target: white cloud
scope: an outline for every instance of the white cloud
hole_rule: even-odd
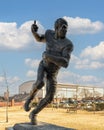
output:
[[[13,76],[15,77],[9,77],[8,80],[8,84],[12,85],[16,84],[19,80],[20,82],[20,78],[17,76]]]
[[[99,62],[95,61],[92,61],[90,65],[90,68],[96,69],[99,68],[104,68],[104,63]]]
[[[28,21],[24,23],[18,28],[17,27],[17,23],[13,22],[14,23],[6,23],[0,22],[0,50],[9,50],[7,49],[14,50],[27,49],[30,48],[28,49],[32,48],[31,49],[34,47],[35,48],[36,46],[36,48],[41,46],[41,44],[35,44],[34,46],[34,39],[31,32],[31,26],[33,23],[33,21]],[[39,33],[40,33],[44,32],[44,28],[37,20],[37,24],[39,27]]]
[[[103,63],[90,61],[86,64],[86,62],[83,62],[86,60],[80,60],[80,63],[76,63],[75,67],[78,69],[97,69],[104,68],[104,64]]]
[[[26,74],[27,77],[36,77],[36,75],[37,75],[35,71],[31,70],[29,70]]]
[[[92,22],[91,20],[87,18],[82,18],[78,17],[74,18],[65,16],[63,17],[67,20],[69,27],[69,33],[72,34],[91,34],[98,33],[98,32],[103,30],[104,28],[104,23],[103,23],[99,21]]]
[[[2,76],[0,76],[0,83],[4,82],[5,80],[6,79]]]
[[[103,41],[101,42],[97,45],[93,47],[89,46],[83,50],[79,56],[72,55],[71,59],[71,63],[72,63],[74,67],[75,65],[75,68],[79,69],[83,69],[81,68],[86,69],[100,69],[102,68],[103,70],[104,66],[104,43]]]
[[[25,58],[25,64],[30,67],[33,68],[37,68],[39,64],[40,60],[36,59],[27,58],[26,60]]]
[[[99,59],[104,59],[104,41],[100,42],[97,46],[93,47],[89,46],[82,51],[80,56],[83,57],[89,57],[94,60]]]
[[[61,70],[58,75],[58,82],[61,83],[69,83],[74,84],[78,83],[77,78],[78,80],[80,76],[74,73],[70,72],[66,70],[65,72],[65,70]]]
[[[6,85],[6,82],[9,84],[13,84],[17,82],[20,80],[19,77],[15,76],[14,77],[7,77],[7,78],[3,76],[0,77],[0,84],[5,84]],[[6,79],[5,78],[6,78]],[[7,81],[6,81],[7,80]]]
[[[27,58],[26,60],[25,58],[25,63],[28,67],[36,70],[36,71],[32,70],[28,70],[26,74],[26,76],[30,78],[34,78],[35,77],[36,79],[37,74],[37,69],[39,65],[40,60],[36,59]]]
[[[91,60],[89,57],[89,59],[87,58],[81,59],[79,56],[79,58],[75,56],[72,56],[71,65],[72,63],[74,67],[78,69],[97,69],[104,68],[104,62],[100,61]]]
[[[60,83],[71,84],[75,84],[84,85],[85,87],[85,85],[89,86],[93,86],[102,87],[104,86],[104,81],[101,79],[95,76],[91,75],[82,75],[71,72],[66,70],[67,71],[63,71],[63,70],[59,72],[58,78],[58,82]]]
[[[86,76],[84,76],[80,77],[83,83],[84,82],[88,82],[86,83],[92,82],[93,82],[93,83],[98,81],[97,77],[90,75]]]

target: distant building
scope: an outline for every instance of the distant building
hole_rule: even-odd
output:
[[[76,89],[76,85],[71,85],[61,84],[57,84],[57,91],[55,96],[60,97],[67,97],[69,94],[69,89],[74,89],[75,90]],[[32,89],[32,84],[36,81],[32,80],[31,81],[27,81],[23,83],[19,86],[19,94],[29,94]],[[37,97],[41,98],[44,97],[44,96],[46,92],[45,90],[46,90],[45,86],[41,89],[40,89],[37,95]]]
[[[19,94],[29,94],[32,89],[32,84],[36,81],[32,80],[31,81],[27,81],[23,83],[19,86]],[[37,95],[38,98],[42,98],[44,95],[44,88],[43,88],[40,90],[39,91]]]
[[[55,97],[60,98],[74,98],[79,99],[83,98],[87,96],[88,97],[93,97],[102,96],[100,97],[104,96],[104,88],[91,86],[87,86],[75,84],[57,84],[57,90],[55,96]],[[32,84],[36,81],[32,80],[31,81],[27,81],[23,83],[19,86],[19,94],[29,94],[32,88]],[[45,92],[46,89],[45,86],[40,90],[39,91],[37,95],[38,98],[43,98],[45,94],[46,90]]]

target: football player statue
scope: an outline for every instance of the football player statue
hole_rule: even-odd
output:
[[[61,67],[67,68],[71,57],[71,53],[73,50],[73,43],[67,38],[66,37],[67,30],[68,28],[68,24],[66,20],[62,18],[60,18],[56,20],[54,26],[54,30],[46,30],[45,34],[39,34],[38,31],[38,27],[35,20],[33,24],[32,23],[31,30],[33,35],[38,42],[41,42],[46,44],[46,48],[44,52],[43,51],[42,59],[40,62],[38,69],[37,78],[36,82],[33,84],[32,89],[29,96],[24,105],[24,107],[25,111],[29,111],[31,109],[30,104],[33,99],[39,90],[46,84],[46,93],[45,97],[41,100],[40,101],[36,107],[31,111],[29,116],[31,120],[31,124],[35,125],[37,124],[37,120],[36,117],[38,113],[50,103],[51,103],[54,97],[56,91],[57,79],[57,75]]]

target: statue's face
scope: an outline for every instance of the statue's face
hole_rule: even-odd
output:
[[[57,32],[58,37],[62,39],[65,38],[65,34],[66,36],[68,26],[66,24],[62,24],[58,27]]]

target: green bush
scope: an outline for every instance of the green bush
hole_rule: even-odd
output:
[[[104,103],[96,103],[96,109],[97,111],[101,111],[104,110]]]

